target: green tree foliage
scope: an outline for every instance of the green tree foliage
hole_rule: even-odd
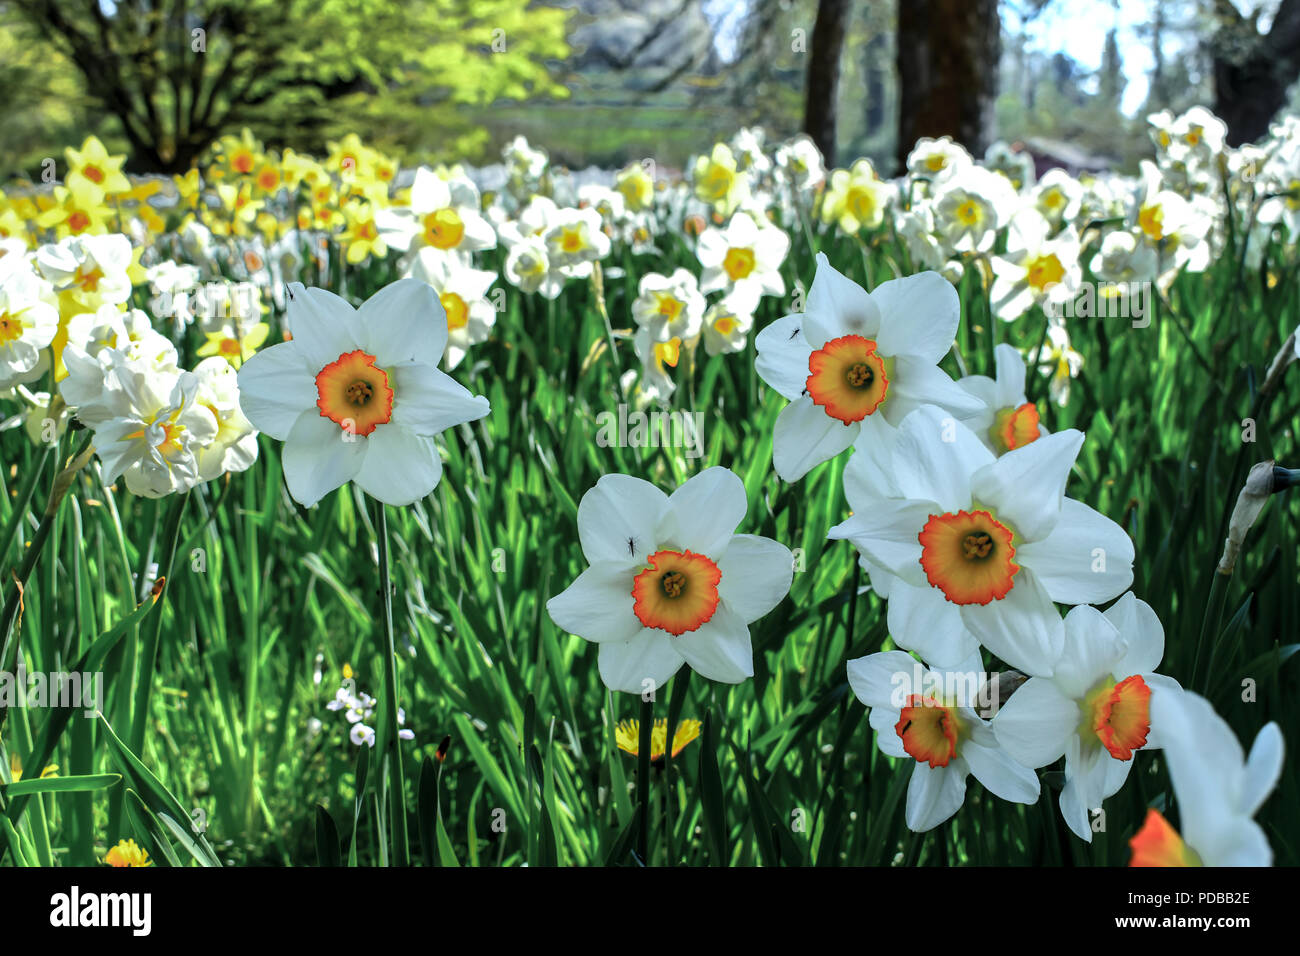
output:
[[[397,145],[430,157],[471,156],[486,140],[464,117],[462,109],[499,101],[566,95],[553,66],[568,55],[566,28],[569,12],[520,0],[175,0],[16,0],[10,5],[47,49],[75,64],[87,96],[119,122],[136,170],[182,171],[217,137],[246,125],[269,142],[309,147],[347,130],[381,145]]]

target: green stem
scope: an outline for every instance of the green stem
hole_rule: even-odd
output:
[[[649,865],[648,850],[649,839],[650,797],[650,755],[653,724],[653,698],[642,698],[639,726],[638,766],[637,780],[638,826],[637,851],[644,865]]]
[[[1212,577],[1211,590],[1207,601],[1197,645],[1189,686],[1198,686],[1196,683],[1203,651],[1211,634],[1217,635],[1226,599],[1227,587],[1231,575],[1216,570]]]
[[[394,866],[404,867],[409,865],[409,853],[407,819],[404,800],[405,784],[399,736],[397,684],[397,663],[392,616],[391,586],[386,509],[383,503],[379,502],[379,516],[377,525],[379,574],[385,619],[384,668],[385,718],[384,737],[389,776],[390,802],[390,822],[392,847],[391,862]]]
[[[54,525],[55,515],[71,481],[70,476],[61,484],[64,474],[60,473],[56,479],[40,523],[18,570],[14,575],[14,586],[10,591],[0,615],[0,672],[9,670],[9,652],[13,643],[11,630],[17,617],[24,590]],[[76,463],[90,446],[94,434],[88,432],[70,460]],[[0,715],[0,725],[4,721]]]

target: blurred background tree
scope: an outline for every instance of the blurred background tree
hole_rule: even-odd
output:
[[[517,0],[208,0],[14,0],[6,5],[6,40],[27,48],[39,59],[55,54],[72,63],[80,76],[83,96],[116,120],[136,171],[181,172],[218,137],[246,125],[267,142],[309,148],[343,132],[357,132],[370,143],[450,156],[470,155],[486,138],[464,111],[501,101],[568,94],[555,73],[567,56],[567,11]]]
[[[268,145],[320,152],[325,141],[350,131],[409,162],[448,159],[491,163],[504,142],[521,133],[564,166],[615,165],[649,157],[668,172],[683,169],[690,155],[750,124],[764,127],[772,140],[810,131],[834,164],[868,155],[883,173],[893,173],[917,136],[950,134],[979,154],[993,138],[1019,143],[1037,154],[1083,166],[1112,165],[1131,172],[1151,150],[1143,118],[1154,111],[1208,104],[1228,120],[1233,142],[1254,139],[1285,102],[1297,107],[1296,72],[1300,67],[1300,0],[410,0],[0,0],[0,179],[21,170],[31,177],[42,159],[94,132],[117,151],[130,151],[133,170],[181,169],[214,138],[247,125]]]

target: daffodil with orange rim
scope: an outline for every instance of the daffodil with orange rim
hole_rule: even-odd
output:
[[[881,753],[913,764],[904,813],[908,828],[922,833],[948,820],[964,803],[967,776],[974,775],[986,789],[1001,799],[1028,804],[1038,801],[1039,781],[1033,770],[1017,762],[1002,748],[989,725],[974,710],[975,699],[964,699],[964,687],[977,694],[985,674],[978,652],[950,669],[927,668],[905,652],[892,650],[848,661],[848,681],[856,697],[870,709],[868,717]]]
[[[895,437],[854,453],[846,470],[846,494],[855,514],[829,532],[830,538],[852,540],[867,564],[873,586],[889,597],[887,611],[891,634],[898,645],[917,652],[936,667],[953,666],[981,644],[1016,669],[1030,675],[1050,675],[1063,645],[1062,623],[1054,604],[1100,603],[1114,599],[1131,583],[1134,551],[1130,539],[1114,522],[1064,495],[1066,481],[1083,439],[1082,433],[1072,430],[1045,436],[998,457],[965,425],[937,406],[924,406],[908,415]]]
[[[599,645],[598,667],[609,689],[635,693],[663,686],[685,662],[707,679],[736,684],[754,674],[749,624],[772,609],[787,593],[794,574],[791,552],[777,541],[734,532],[748,508],[743,483],[729,470],[714,466],[692,477],[669,496],[650,483],[625,475],[605,475],[583,498],[578,510],[578,534],[589,565],[567,590],[548,601],[547,610],[557,626]]]
[[[993,719],[992,726],[1000,742],[1017,759],[1031,767],[1047,766],[1064,756],[1066,781],[1060,797],[1060,810],[1069,828],[1083,840],[1092,840],[1091,815],[1126,782],[1136,750],[1162,747],[1162,729],[1152,717],[1150,702],[1155,688],[1181,694],[1178,683],[1154,672],[1163,657],[1164,637],[1162,626],[1151,608],[1128,592],[1104,613],[1084,604],[1071,609],[1063,621],[1064,645],[1050,677],[1035,676],[1015,690]]]
[[[909,412],[927,403],[941,405],[957,418],[978,413],[979,401],[956,384],[936,365],[951,348],[960,317],[960,303],[954,288],[935,272],[887,281],[870,293],[834,269],[824,254],[817,254],[817,270],[803,313],[789,315],[763,329],[756,338],[758,375],[791,402],[778,417],[773,438],[773,466],[782,480],[796,482],[815,466],[840,454],[859,440],[872,447],[881,444]]]

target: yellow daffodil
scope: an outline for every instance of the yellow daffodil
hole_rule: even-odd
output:
[[[149,859],[147,851],[137,845],[133,839],[124,839],[109,850],[105,858],[105,864],[114,867],[148,867],[153,865]]]
[[[39,227],[47,229],[52,228],[60,239],[70,236],[105,234],[108,230],[107,221],[114,212],[104,203],[105,193],[101,188],[85,180],[54,188],[54,203],[35,218]]]
[[[65,183],[70,186],[79,182],[88,183],[109,194],[130,191],[131,184],[121,170],[126,154],[110,156],[100,140],[93,135],[86,138],[79,150],[68,147],[65,152],[69,167]]]
[[[215,332],[207,332],[205,344],[198,349],[196,354],[201,357],[219,356],[227,360],[237,370],[247,359],[251,358],[265,341],[269,332],[269,326],[265,323],[257,323],[241,335],[238,330],[227,327]]]
[[[635,719],[620,721],[615,730],[616,743],[620,749],[635,756],[639,754],[639,721]],[[674,758],[691,742],[699,736],[701,731],[701,721],[694,719],[679,721],[675,729],[672,753]],[[650,756],[652,762],[660,760],[666,751],[667,719],[658,719],[652,725]]]

